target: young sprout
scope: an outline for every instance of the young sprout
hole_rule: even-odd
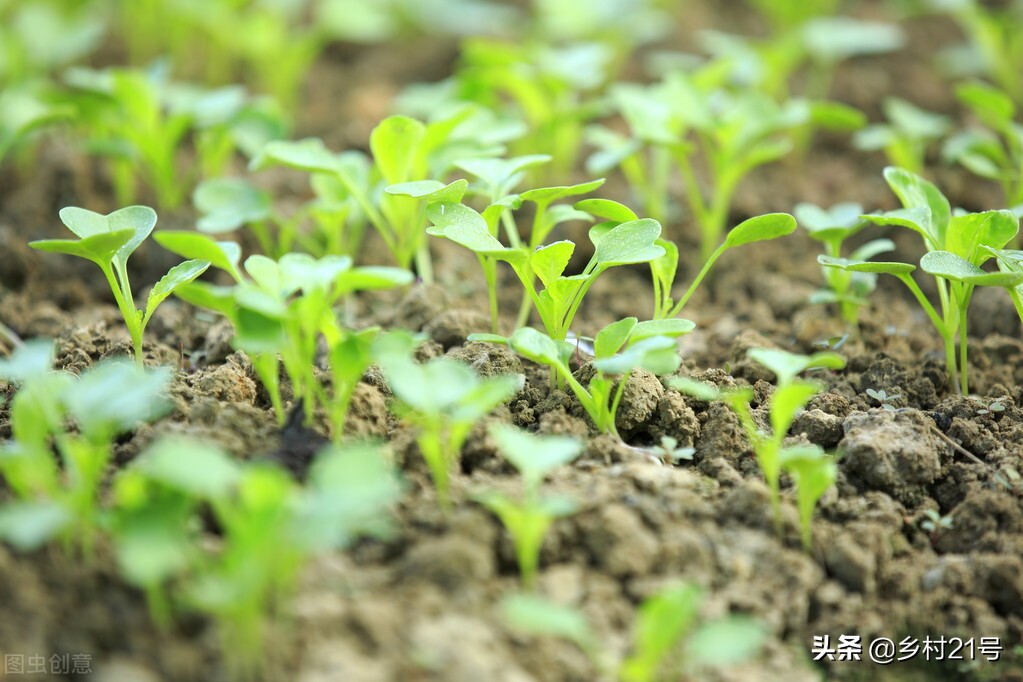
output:
[[[518,500],[495,492],[477,495],[475,499],[490,510],[501,520],[514,542],[523,585],[527,590],[534,586],[539,563],[540,553],[548,528],[555,519],[574,513],[577,507],[572,500],[561,497],[541,496],[540,488],[544,478],[553,470],[572,461],[582,452],[583,444],[574,438],[559,436],[537,436],[506,425],[496,425],[490,428],[490,434],[495,440],[501,453],[512,463],[523,477],[523,493]]]
[[[976,414],[979,416],[995,413],[996,414],[1002,413],[1006,410],[1006,406],[1002,401],[1007,398],[999,398],[988,403],[986,407],[977,410]]]
[[[1023,124],[1016,120],[1017,106],[1006,93],[984,83],[974,82],[959,86],[956,91],[957,96],[977,120],[974,125],[950,137],[945,143],[943,154],[946,160],[957,162],[976,175],[999,182],[1007,206],[1015,208],[1023,207]]]
[[[555,339],[530,327],[520,328],[509,338],[488,334],[470,335],[469,340],[506,344],[517,353],[534,362],[548,366],[560,380],[566,383],[589,416],[598,431],[618,436],[616,421],[617,411],[630,375],[635,369],[644,369],[658,375],[669,374],[677,369],[681,361],[677,352],[675,338],[691,331],[695,326],[691,321],[678,319],[638,322],[636,318],[627,318],[609,325],[599,332],[594,340],[593,376],[586,387],[573,374],[569,364],[577,349],[571,342]]]
[[[436,203],[429,206],[427,213],[433,225],[426,231],[431,235],[445,237],[470,249],[480,257],[486,272],[489,263],[504,262],[510,266],[522,283],[549,336],[557,341],[564,341],[586,294],[596,278],[612,267],[648,262],[663,255],[665,249],[655,244],[661,232],[660,224],[651,219],[635,220],[591,229],[589,236],[594,245],[594,254],[580,274],[568,276],[564,274],[576,246],[569,240],[558,241],[532,250],[524,244],[506,247],[498,240],[485,216],[462,204]],[[492,301],[495,296],[496,279],[488,277]],[[544,286],[540,292],[536,291],[534,277]]]
[[[771,432],[767,433],[761,430],[752,414],[753,390],[748,388],[720,392],[715,386],[681,378],[669,380],[670,387],[703,400],[721,400],[730,406],[736,413],[750,442],[770,492],[773,517],[777,530],[781,530],[780,481],[782,472],[788,469],[786,462],[805,470],[793,474],[798,486],[800,476],[806,481],[807,490],[799,493],[800,500],[814,498],[809,511],[821,493],[817,493],[818,474],[810,474],[810,469],[825,468],[823,464],[807,464],[807,460],[820,459],[809,455],[805,444],[786,446],[784,442],[792,423],[803,408],[820,390],[820,384],[796,378],[806,370],[823,368],[840,369],[845,366],[845,359],[832,352],[822,352],[807,356],[780,350],[752,349],[747,356],[775,373],[778,386],[772,395],[768,413]],[[804,525],[804,540],[809,532]],[[800,502],[801,516],[805,503]]]
[[[148,72],[130,69],[108,69],[100,71],[77,67],[68,72],[66,80],[74,90],[73,102],[80,112],[74,118],[82,127],[93,151],[109,158],[115,193],[120,204],[134,203],[136,196],[136,180],[140,176],[154,189],[157,204],[162,210],[180,207],[199,170],[206,176],[220,174],[236,149],[251,156],[268,140],[282,137],[286,128],[280,116],[268,103],[250,101],[244,90],[237,86],[207,90],[171,82],[165,69],[154,69]],[[191,132],[194,136],[198,161],[192,172],[182,172],[178,164],[178,153]]]
[[[132,342],[137,363],[143,365],[143,333],[157,307],[179,287],[196,279],[209,267],[210,262],[201,260],[189,260],[175,266],[151,288],[144,310],[136,309],[127,270],[127,259],[152,232],[157,220],[156,213],[150,208],[142,206],[130,206],[105,215],[74,207],[67,207],[58,212],[62,222],[80,239],[74,240],[41,240],[30,242],[29,246],[42,251],[72,255],[90,260],[98,265],[104,274],[127,327]]]
[[[843,242],[859,232],[867,223],[861,217],[863,211],[859,203],[840,203],[827,210],[808,203],[797,204],[794,211],[797,222],[806,230],[811,238],[822,243],[829,258],[843,259]],[[828,289],[817,291],[812,300],[816,303],[838,303],[842,319],[853,328],[858,325],[860,310],[866,303],[866,299],[875,288],[877,276],[873,273],[853,272],[823,267],[822,271]],[[889,239],[875,239],[857,248],[848,256],[851,260],[866,261],[879,254],[894,250],[895,244]]]
[[[804,550],[809,553],[812,546],[812,519],[815,508],[819,500],[836,482],[838,469],[834,458],[827,455],[820,446],[813,444],[791,446],[783,449],[780,454],[782,467],[793,479],[796,489],[801,531],[801,539]]]
[[[231,321],[236,333],[232,345],[252,355],[254,369],[268,390],[279,424],[283,425],[286,417],[278,377],[281,363],[290,379],[297,402],[301,400],[308,425],[318,408],[325,408],[335,442],[342,439],[349,405],[359,380],[372,361],[372,350],[380,329],[374,328],[355,331],[346,328],[339,318],[336,303],[354,292],[394,288],[411,282],[412,274],[397,268],[372,266],[354,267],[348,256],[326,256],[316,259],[306,254],[290,253],[275,261],[259,254],[246,259],[243,273],[238,267],[239,248],[232,242],[217,242],[203,234],[183,232],[165,232],[156,236],[163,246],[176,253],[206,257],[237,281],[233,288],[195,283],[180,288],[176,295],[190,303],[222,314]],[[329,391],[316,371],[321,339],[326,343],[331,378]]]
[[[765,634],[761,626],[753,620],[739,616],[731,616],[705,621],[700,618],[699,611],[703,601],[702,590],[687,583],[666,588],[646,600],[640,605],[634,625],[633,651],[623,662],[618,671],[618,679],[622,682],[656,682],[665,670],[686,670],[699,666],[722,668],[742,663],[756,655],[762,646]]]
[[[956,75],[962,75],[964,65],[973,72],[987,75],[1016,102],[1023,102],[1023,86],[1019,78],[1023,62],[1023,10],[1017,2],[990,4],[975,0],[942,0],[934,3],[940,9],[946,10],[959,25],[968,38],[967,44],[953,46],[942,55],[947,66],[955,70]]]
[[[219,450],[189,441],[158,441],[122,473],[115,485],[113,531],[119,562],[130,580],[147,590],[157,623],[168,623],[175,605],[202,613],[216,620],[224,657],[237,678],[248,678],[258,673],[265,658],[266,623],[280,602],[292,592],[303,567],[311,557],[345,547],[360,536],[376,536],[387,530],[386,509],[398,499],[401,488],[393,471],[373,446],[331,447],[316,455],[307,488],[300,487],[282,470],[262,462],[239,466]],[[210,513],[222,540],[215,545],[199,542],[195,528],[202,528],[202,517]]]
[[[939,531],[953,528],[954,519],[952,514],[942,515],[938,510],[930,509],[925,510],[922,518],[919,523],[921,529],[929,533],[934,538]]]
[[[924,175],[927,147],[944,137],[952,127],[948,117],[921,109],[910,102],[898,97],[886,97],[881,105],[887,122],[871,125],[857,132],[852,140],[858,149],[869,151],[883,150],[891,165],[901,167],[918,175]]]
[[[54,353],[52,342],[30,341],[5,360],[0,360],[0,378],[20,386],[10,405],[12,439],[0,447],[0,475],[17,499],[0,508],[0,536],[19,547],[30,550],[57,536],[63,539],[66,546],[79,549],[90,559],[101,522],[100,493],[115,440],[140,424],[158,418],[171,407],[163,397],[168,389],[171,371],[165,368],[149,372],[127,362],[107,361],[94,366],[77,378],[62,372],[52,372]]]
[[[901,397],[899,394],[889,394],[884,390],[876,390],[872,388],[869,388],[865,390],[866,395],[878,402],[883,409],[887,411],[895,411],[895,407],[891,403]]]
[[[416,363],[411,356],[412,337],[403,340],[395,337],[389,348],[380,351],[378,361],[397,400],[396,411],[417,430],[416,441],[431,474],[441,508],[446,512],[451,510],[450,475],[458,460],[462,447],[476,423],[498,406],[513,397],[524,385],[523,375],[503,375],[481,380],[467,365],[444,357],[434,358],[425,364]]]
[[[895,225],[911,229],[920,235],[928,252],[920,260],[920,268],[935,278],[939,299],[938,310],[931,303],[910,274],[917,268],[911,264],[834,258],[822,255],[817,258],[822,265],[850,272],[890,274],[899,278],[911,291],[944,341],[947,371],[953,384],[958,384],[961,394],[968,395],[967,332],[967,313],[974,289],[978,286],[997,286],[1012,290],[1023,282],[1023,272],[986,272],[980,267],[1015,237],[1018,231],[1019,219],[1010,211],[990,211],[953,215],[949,202],[936,186],[921,177],[899,168],[887,167],[884,173],[886,181],[903,204],[904,209],[862,216],[868,221],[882,225]],[[957,334],[959,338],[959,364],[957,369],[955,347]]]

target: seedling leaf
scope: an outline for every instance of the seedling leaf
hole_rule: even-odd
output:
[[[725,248],[732,248],[760,241],[770,240],[790,234],[795,231],[797,225],[795,220],[791,215],[783,213],[773,213],[754,217],[742,222],[728,233],[725,242]]]

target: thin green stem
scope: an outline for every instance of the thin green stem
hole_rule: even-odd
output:
[[[726,245],[722,244],[706,259],[702,268],[685,293],[678,302],[665,317],[672,318],[680,314],[683,309],[716,262],[727,249]]]

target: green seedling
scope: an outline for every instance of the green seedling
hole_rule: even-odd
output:
[[[804,95],[813,100],[828,98],[831,90],[834,74],[839,64],[850,59],[889,53],[900,49],[906,44],[906,36],[897,24],[859,19],[846,16],[822,16],[813,19],[798,27],[801,41],[810,63]]]
[[[751,218],[741,223],[728,232],[723,241],[703,263],[702,267],[685,292],[676,302],[672,297],[672,290],[678,268],[678,249],[674,244],[666,240],[659,240],[655,243],[664,249],[664,255],[650,262],[655,300],[654,307],[654,319],[670,319],[678,316],[682,311],[719,258],[731,249],[754,243],[776,239],[792,233],[796,228],[796,222],[792,216],[782,213],[773,213]]]
[[[596,249],[581,274],[566,276],[564,272],[575,249],[574,242],[563,240],[531,250],[524,244],[506,247],[496,237],[496,212],[487,214],[492,220],[493,228],[484,215],[464,205],[445,203],[430,204],[427,213],[433,226],[427,229],[430,235],[445,237],[473,251],[480,258],[486,273],[498,262],[507,262],[522,283],[549,336],[557,341],[565,340],[584,297],[598,276],[612,267],[648,262],[663,255],[665,249],[655,244],[661,230],[660,224],[650,219],[634,220],[590,231],[590,238]],[[488,275],[492,302],[495,296],[496,279]],[[544,289],[536,291],[534,277],[542,283]]]
[[[65,79],[73,89],[72,103],[79,109],[75,119],[81,127],[89,151],[108,158],[116,196],[120,204],[135,203],[137,178],[142,177],[155,193],[157,205],[170,210],[180,206],[195,180],[195,170],[208,176],[221,174],[236,149],[252,156],[266,141],[284,136],[285,128],[280,116],[269,103],[250,100],[243,89],[236,86],[207,90],[170,82],[164,70],[146,72],[124,69],[91,70],[79,67],[71,70]],[[183,172],[178,163],[179,152],[190,134],[194,136],[198,162],[192,172]]]
[[[894,411],[897,409],[892,405],[892,401],[898,400],[902,396],[899,394],[889,394],[884,390],[876,390],[872,388],[868,388],[865,392],[867,396],[878,402],[882,408],[887,411]]]
[[[921,270],[935,277],[941,313],[931,304],[911,275],[916,267],[907,263],[846,260],[820,255],[817,260],[823,265],[851,272],[883,273],[895,276],[909,288],[944,341],[946,364],[951,381],[963,395],[968,394],[967,333],[967,312],[975,286],[1000,286],[1011,291],[1023,281],[1023,273],[1007,272],[986,273],[981,266],[1017,235],[1019,220],[1011,211],[991,211],[953,215],[949,202],[935,185],[903,169],[887,167],[884,178],[903,204],[904,209],[863,216],[865,220],[882,225],[894,225],[911,229],[920,235],[928,252],[920,261]],[[960,344],[958,369],[956,363],[955,343],[958,334]]]
[[[0,508],[0,537],[22,549],[33,549],[56,537],[62,539],[66,547],[78,549],[90,559],[101,522],[100,493],[116,439],[144,422],[157,418],[171,407],[163,398],[170,381],[170,370],[147,371],[125,362],[109,361],[93,366],[78,379],[67,373],[51,371],[54,360],[53,344],[47,341],[29,341],[0,364],[0,378],[20,386],[10,405],[12,439],[0,448],[0,474],[16,499]]]
[[[976,175],[999,182],[1007,206],[1023,209],[1023,124],[1015,120],[1017,113],[1017,107],[1008,94],[986,84],[975,82],[962,85],[956,91],[959,99],[975,117],[974,125],[952,136],[945,144],[943,154],[946,160],[957,162]]]
[[[518,44],[478,38],[465,42],[462,51],[462,66],[454,76],[459,98],[479,103],[495,111],[512,110],[511,115],[526,122],[528,131],[513,147],[513,152],[521,154],[541,150],[550,151],[553,164],[535,170],[533,180],[538,182],[567,177],[576,166],[585,123],[602,112],[594,93],[607,81],[613,55],[608,44],[586,43],[555,47],[540,45]]]
[[[694,585],[683,584],[663,589],[640,605],[634,625],[632,653],[621,664],[617,677],[622,682],[655,682],[667,670],[691,670],[700,667],[723,668],[744,662],[755,656],[761,648],[765,635],[761,626],[753,620],[739,616],[731,616],[705,621],[700,618],[699,611],[703,601],[702,591]]]
[[[265,657],[266,623],[280,602],[292,592],[303,567],[313,556],[343,548],[361,536],[378,536],[388,530],[386,509],[398,499],[401,489],[395,474],[373,446],[359,445],[343,449],[330,447],[316,456],[306,488],[299,487],[284,471],[264,463],[240,465],[218,450],[196,442],[167,440],[152,445],[116,480],[112,528],[120,566],[127,579],[146,590],[158,622],[168,623],[175,607],[202,612],[216,620],[222,644],[222,652],[237,677],[248,677],[258,672]],[[200,542],[200,518],[208,508],[223,539],[219,545]]]
[[[780,452],[782,467],[792,478],[795,485],[797,497],[797,508],[799,513],[802,545],[807,554],[812,550],[812,520],[814,511],[820,499],[835,483],[837,479],[838,469],[835,458],[827,455],[820,446],[813,444],[805,444],[786,447]]]
[[[782,106],[761,91],[727,89],[721,82],[725,71],[707,66],[704,71],[689,75],[676,72],[650,87],[624,83],[610,90],[617,109],[628,125],[631,137],[626,138],[607,129],[595,128],[590,134],[599,151],[588,160],[587,170],[601,174],[619,166],[648,215],[664,221],[668,213],[668,187],[674,170],[678,171],[684,184],[687,207],[700,232],[701,259],[709,260],[724,236],[733,197],[741,182],[756,168],[784,157],[794,148],[795,132],[805,127],[830,122],[834,117],[820,115],[822,110],[805,101],[794,101]]]
[[[933,509],[926,509],[919,523],[921,529],[930,534],[933,539],[941,530],[948,530],[952,529],[954,522],[953,514],[943,515],[937,510]]]
[[[1005,412],[1006,408],[1003,397],[992,401],[985,407],[977,410],[976,413],[979,416],[990,414],[999,414]]]
[[[534,637],[553,637],[573,642],[587,655],[601,674],[601,679],[616,679],[622,682],[653,682],[660,679],[675,679],[681,674],[686,679],[701,679],[709,669],[722,669],[743,664],[758,655],[766,637],[764,627],[748,617],[731,615],[713,619],[701,618],[699,612],[703,602],[702,590],[692,585],[680,584],[667,587],[647,599],[639,606],[634,625],[632,652],[622,661],[614,661],[581,612],[533,594],[516,594],[504,598],[499,607],[505,625],[515,632]]]
[[[777,387],[772,395],[768,413],[771,432],[765,433],[754,418],[751,405],[754,399],[753,389],[746,388],[722,392],[713,386],[678,377],[669,381],[670,387],[703,400],[722,400],[735,411],[752,447],[770,492],[773,517],[777,530],[781,530],[780,479],[783,471],[790,470],[799,489],[801,478],[806,489],[798,492],[800,514],[805,520],[803,527],[804,544],[809,536],[809,515],[821,494],[819,482],[827,477],[827,460],[822,454],[810,454],[807,444],[784,445],[789,429],[800,411],[821,389],[820,384],[796,378],[804,372],[813,369],[842,369],[845,365],[845,359],[832,352],[822,352],[807,356],[779,350],[752,349],[747,356],[776,374]]]
[[[826,256],[833,259],[843,259],[843,243],[861,230],[867,223],[860,217],[863,213],[862,207],[855,203],[844,203],[825,209],[804,203],[796,206],[794,212],[798,223],[806,230],[810,237],[824,245]],[[875,288],[877,277],[876,273],[860,272],[851,272],[833,268],[821,267],[827,288],[816,292],[811,300],[815,303],[832,303],[838,305],[842,319],[852,327],[858,326],[860,311]],[[856,261],[867,261],[879,254],[894,250],[895,244],[889,239],[876,239],[860,246],[850,254],[849,259]]]
[[[418,364],[411,357],[411,338],[404,343],[392,343],[390,350],[379,352],[378,361],[398,402],[395,410],[417,430],[416,441],[428,467],[435,486],[440,507],[447,513],[451,508],[450,481],[451,473],[458,461],[462,447],[476,423],[498,406],[513,397],[524,385],[523,375],[503,375],[481,380],[467,365],[445,358],[434,358],[425,364]]]
[[[577,507],[572,500],[561,497],[541,496],[540,489],[543,480],[551,471],[574,460],[583,451],[583,444],[574,438],[559,436],[537,436],[506,425],[494,425],[489,431],[502,454],[522,475],[523,493],[518,500],[499,493],[487,493],[478,495],[474,498],[497,516],[513,539],[523,585],[528,589],[534,586],[543,542],[550,525],[556,519],[574,513]]]
[[[932,0],[931,4],[940,10],[947,12],[958,23],[969,40],[965,45],[955,46],[943,54],[946,65],[958,75],[963,75],[964,68],[988,76],[1014,100],[1018,103],[1023,103],[1023,85],[1020,81],[1019,75],[1023,66],[1023,9],[1020,3],[1015,1],[991,4],[973,0]]]
[[[45,84],[37,83],[29,83],[0,90],[0,164],[10,155],[15,156],[17,161],[23,161],[31,150],[32,141],[43,132],[70,118],[71,109],[58,101]]]
[[[996,258],[1000,272],[1016,275],[1023,274],[1023,251],[1016,250],[996,249],[987,249]],[[1018,284],[1014,286],[1006,286],[1006,290],[1010,297],[1021,322],[1023,322],[1023,284]]]
[[[232,242],[218,242],[203,234],[183,232],[166,232],[156,235],[161,244],[176,253],[209,258],[215,266],[228,272],[237,282],[232,288],[196,283],[178,289],[177,295],[190,303],[225,315],[235,328],[234,346],[252,355],[254,369],[268,391],[280,425],[286,417],[278,379],[281,364],[290,379],[296,399],[302,401],[307,424],[311,423],[317,407],[325,409],[335,441],[342,439],[350,400],[362,376],[372,361],[374,344],[378,341],[379,329],[349,330],[342,323],[335,308],[338,301],[359,291],[390,289],[411,283],[412,273],[397,268],[372,266],[354,267],[348,256],[326,256],[316,259],[306,254],[289,253],[277,261],[258,254],[245,260],[244,273],[238,268],[239,248]],[[316,372],[321,341],[326,344],[330,375],[330,391]]]
[[[618,436],[616,415],[630,375],[635,369],[643,369],[658,375],[671,373],[677,369],[681,361],[678,355],[675,338],[691,331],[696,326],[690,320],[676,319],[638,322],[636,318],[627,318],[609,325],[599,332],[594,340],[593,376],[586,387],[574,375],[569,364],[576,352],[576,347],[568,341],[553,339],[548,335],[529,327],[520,328],[510,338],[489,334],[470,335],[470,340],[507,344],[513,350],[529,360],[550,367],[555,376],[567,384],[591,419],[598,431]]]
[[[683,460],[689,461],[693,459],[695,452],[695,448],[691,447],[678,447],[678,440],[669,436],[662,436],[657,446],[653,449],[661,462],[668,465],[675,464]]]
[[[924,110],[905,100],[897,97],[887,97],[881,105],[887,122],[871,125],[855,134],[853,142],[858,149],[869,151],[883,151],[891,165],[901,167],[918,175],[924,175],[927,147],[943,138],[951,130],[951,121],[945,116]]]
[[[390,116],[375,127],[370,136],[372,163],[351,153],[339,155],[329,152],[318,138],[294,142],[277,142],[267,145],[249,167],[254,171],[272,165],[283,165],[330,178],[322,188],[323,193],[351,202],[344,210],[350,213],[355,206],[381,237],[398,266],[408,270],[414,262],[418,276],[426,282],[432,282],[432,265],[425,233],[427,205],[434,202],[460,202],[469,183],[464,179],[447,184],[440,181],[451,169],[453,148],[464,157],[500,153],[501,149],[470,143],[459,129],[469,123],[477,110],[466,105],[428,124],[406,116]],[[339,216],[323,216],[330,222]],[[352,216],[357,224],[363,218]]]
[[[210,262],[202,260],[189,260],[175,266],[151,288],[144,310],[136,309],[128,276],[127,263],[129,257],[151,233],[157,221],[157,215],[150,207],[130,206],[105,215],[76,207],[66,207],[59,212],[60,220],[80,239],[74,240],[41,240],[30,242],[29,246],[42,251],[66,254],[81,257],[96,263],[102,270],[128,329],[137,363],[141,366],[144,360],[143,337],[145,329],[159,305],[179,287],[196,279],[209,267]]]
[[[104,38],[105,24],[103,14],[87,3],[49,2],[0,2],[0,45],[4,46],[0,60],[0,90],[53,75],[65,67],[85,58],[101,45]]]

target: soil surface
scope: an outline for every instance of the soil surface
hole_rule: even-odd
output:
[[[971,330],[971,397],[961,397],[948,385],[935,333],[900,284],[881,280],[859,330],[841,346],[848,368],[814,375],[827,386],[795,423],[790,436],[840,453],[838,484],[823,498],[814,520],[812,552],[803,552],[789,483],[786,479],[782,535],[771,524],[767,489],[737,419],[727,408],[680,395],[662,379],[640,372],[630,378],[617,421],[624,442],[595,433],[574,397],[548,388],[545,372],[500,347],[466,342],[466,335],[487,328],[485,293],[474,256],[446,243],[434,243],[439,284],[365,299],[358,323],[407,327],[430,336],[422,356],[446,354],[468,363],[482,376],[522,371],[528,379],[521,393],[477,427],[464,449],[453,489],[457,512],[443,518],[411,431],[391,414],[389,391],[372,371],[356,393],[348,428],[353,437],[380,437],[408,480],[393,534],[314,563],[279,619],[268,650],[267,680],[327,681],[446,680],[457,682],[597,679],[597,670],[574,644],[516,636],[504,626],[495,605],[519,586],[512,542],[494,517],[469,499],[478,490],[514,490],[517,482],[485,431],[493,421],[586,439],[585,455],[550,479],[549,489],[576,499],[582,511],[555,523],[542,553],[539,591],[554,601],[581,609],[609,652],[627,653],[637,604],[666,585],[682,579],[706,589],[703,615],[750,614],[766,627],[769,641],[753,663],[699,677],[714,680],[1023,680],[1017,648],[1023,641],[1023,441],[1023,341],[1010,301],[999,292],[978,294]],[[90,653],[95,680],[150,682],[226,679],[211,622],[186,615],[166,634],[151,625],[142,595],[119,580],[107,547],[91,568],[76,564],[55,548],[20,556],[0,546],[0,642],[4,651]],[[122,321],[92,264],[33,252],[25,242],[61,233],[55,213],[66,204],[112,210],[110,187],[101,170],[58,140],[48,144],[28,176],[7,169],[0,182],[0,319],[23,337],[56,337],[59,367],[78,373],[102,359],[131,351]],[[815,243],[800,235],[728,254],[685,312],[699,327],[681,340],[682,374],[722,385],[753,385],[759,419],[773,389],[773,376],[744,357],[749,348],[769,347],[805,352],[846,331],[832,309],[807,303],[820,282]],[[266,396],[246,356],[230,348],[230,325],[172,299],[162,306],[146,333],[146,361],[178,367],[170,392],[175,411],[117,445],[116,466],[122,466],[162,433],[184,433],[216,443],[240,459],[274,458],[301,476],[323,435],[293,425],[278,430]],[[312,74],[300,134],[323,135],[333,148],[362,144],[403,83],[443,77],[457,53],[449,41],[427,40],[398,46],[352,48],[325,55]],[[880,175],[884,159],[852,151],[847,138],[824,137],[802,163],[784,163],[758,171],[738,191],[733,219],[789,209],[800,200],[827,205],[855,199],[871,210],[895,205]],[[947,84],[936,80],[930,61],[935,35],[955,35],[942,21],[910,21],[911,47],[896,55],[854,61],[839,71],[833,95],[874,113],[880,96],[895,89],[926,108],[954,111]],[[999,638],[1002,660],[925,662],[922,657],[894,664],[810,660],[814,635],[911,638]],[[625,315],[650,316],[649,271],[620,268],[598,280],[579,315],[577,333],[586,335]],[[943,168],[935,174],[955,203],[974,209],[997,207],[998,193],[971,177]],[[175,259],[152,244],[145,244],[131,260],[132,281],[152,283]],[[696,449],[692,461],[661,465],[649,450],[665,435]],[[900,235],[898,255],[915,262],[921,254],[913,235]],[[160,216],[160,227],[188,227],[195,218],[186,211]],[[612,179],[600,195],[630,202],[625,186]],[[664,231],[686,245],[691,226],[679,219]],[[932,510],[952,523],[928,531],[925,521]],[[0,404],[0,439],[11,437],[8,411]],[[514,310],[519,289],[508,285],[503,309]],[[868,388],[892,396],[885,407],[866,394]],[[694,273],[694,259],[687,259],[679,283]],[[0,381],[0,399],[14,390]]]

